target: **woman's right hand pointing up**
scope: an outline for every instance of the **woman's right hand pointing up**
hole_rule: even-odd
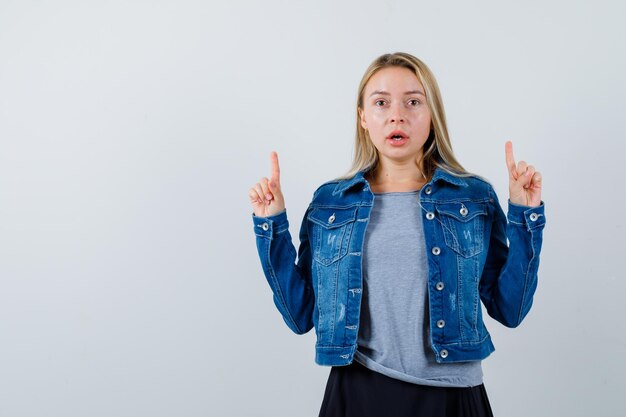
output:
[[[268,217],[279,213],[285,209],[285,204],[281,189],[280,180],[280,172],[277,153],[274,151],[270,153],[271,169],[271,178],[264,177],[249,190],[249,195],[252,205],[254,214],[259,217]]]

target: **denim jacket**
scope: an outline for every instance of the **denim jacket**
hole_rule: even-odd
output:
[[[508,327],[517,327],[530,310],[537,283],[537,273],[545,219],[543,201],[539,207],[519,206],[508,201],[508,216],[504,214],[494,190],[490,184],[476,177],[457,177],[437,168],[432,179],[418,192],[427,251],[430,345],[438,363],[482,360],[495,350],[482,318],[481,300],[491,317]],[[357,344],[362,293],[362,275],[364,238],[374,198],[363,170],[349,179],[326,182],[317,188],[303,218],[299,234],[300,244],[297,254],[289,230],[286,209],[275,215],[264,217],[252,215],[257,247],[263,271],[273,293],[273,300],[288,327],[297,334],[303,334],[316,327],[315,362],[321,366],[346,365],[352,363]]]

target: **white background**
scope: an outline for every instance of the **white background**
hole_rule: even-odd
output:
[[[484,363],[485,384],[496,416],[614,416],[626,413],[622,397],[626,372],[624,244],[625,80],[626,3],[622,1],[429,2],[409,1],[231,1],[218,4],[204,1],[0,1],[0,416],[298,416],[317,417],[330,368],[314,364],[314,331],[298,337],[288,329],[274,305],[256,251],[248,189],[269,173],[269,152],[278,151],[294,246],[302,216],[316,186],[348,170],[352,155],[356,89],[368,64],[382,52],[407,51],[427,62],[440,84],[455,153],[466,168],[491,179],[503,205],[508,195],[503,142],[513,140],[516,157],[532,163],[543,173],[547,223],[534,307],[519,329],[508,329],[491,320],[486,321],[497,349]]]

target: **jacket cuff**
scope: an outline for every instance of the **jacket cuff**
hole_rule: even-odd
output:
[[[274,215],[264,217],[256,216],[253,211],[252,217],[255,233],[257,236],[270,238],[276,234],[288,229],[289,225],[287,218],[286,208],[282,211]]]
[[[507,217],[509,222],[512,223],[524,226],[529,230],[545,226],[545,217],[544,212],[545,208],[543,200],[541,202],[539,206],[535,207],[520,205],[512,203],[509,198],[508,203],[508,212]]]

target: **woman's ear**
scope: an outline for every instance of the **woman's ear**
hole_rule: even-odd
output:
[[[363,109],[359,107],[358,110],[361,125],[363,129],[367,130],[367,126],[364,115]]]

